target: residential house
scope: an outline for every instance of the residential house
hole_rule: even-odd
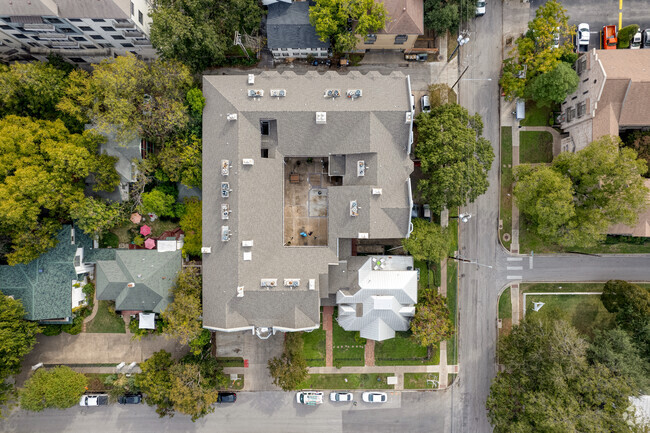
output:
[[[412,203],[410,176],[414,166],[409,156],[413,139],[413,119],[410,78],[397,71],[387,76],[374,72],[363,75],[355,70],[343,76],[331,71],[321,75],[312,70],[306,74],[264,72],[259,75],[204,76],[203,91],[206,98],[203,135],[203,166],[219,168],[203,171],[203,324],[206,329],[225,332],[248,331],[266,339],[276,332],[309,331],[320,327],[320,306],[338,304],[343,312],[352,305],[364,320],[349,327],[376,326],[363,335],[379,339],[390,338],[392,330],[403,330],[417,296],[416,273],[400,260],[387,260],[401,271],[371,269],[358,263],[355,246],[359,239],[392,239],[408,237],[412,227],[410,219]],[[372,305],[362,308],[357,305],[373,301],[373,296],[385,296]],[[352,277],[350,284],[342,284],[344,274]],[[369,275],[381,277],[370,283]]]
[[[562,151],[576,152],[583,149],[590,143],[605,135],[618,135],[620,131],[631,129],[646,129],[650,127],[650,106],[647,102],[650,98],[650,50],[598,50],[594,49],[578,58],[575,68],[580,78],[578,89],[566,98],[562,105],[560,120],[561,128],[570,135],[562,141]]]
[[[416,40],[419,36],[424,34],[424,2],[421,0],[374,0],[382,3],[386,9],[388,14],[387,22],[384,28],[373,34],[366,35],[365,38],[361,38],[357,46],[357,50],[378,50],[378,49],[407,51],[413,48]]]
[[[615,235],[638,237],[650,237],[650,206],[639,213],[638,218],[638,223],[634,226],[628,226],[624,224],[616,224],[609,227],[608,234]],[[644,179],[645,186],[650,189],[650,179]],[[650,203],[650,193],[647,198],[647,202]]]
[[[328,58],[329,42],[320,41],[315,29],[309,22],[309,3],[305,1],[292,2],[276,1],[268,4],[267,26],[267,45],[275,58],[305,58],[309,56],[316,58]]]
[[[156,58],[156,53],[148,38],[150,18],[148,18],[149,0],[40,0],[23,1],[9,0],[0,0],[0,59],[4,61],[25,60],[45,60],[49,54],[58,54],[72,62],[81,64],[98,62],[103,59],[130,53],[145,59]]]

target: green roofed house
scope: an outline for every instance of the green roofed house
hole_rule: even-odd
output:
[[[115,300],[115,310],[132,314],[138,312],[148,312],[161,313],[171,301],[170,292],[176,280],[176,276],[181,269],[181,250],[162,252],[151,250],[116,250],[114,260],[97,260],[96,265],[96,296],[98,300]]]

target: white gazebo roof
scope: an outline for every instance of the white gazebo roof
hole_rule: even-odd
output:
[[[155,329],[155,313],[139,313],[139,329]]]

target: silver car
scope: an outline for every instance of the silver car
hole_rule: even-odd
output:
[[[364,392],[362,395],[362,399],[364,402],[371,403],[383,403],[387,401],[387,394],[384,392]]]
[[[353,394],[349,392],[331,392],[330,395],[330,401],[335,402],[348,402],[353,401]]]

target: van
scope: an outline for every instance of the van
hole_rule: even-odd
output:
[[[517,99],[516,106],[515,114],[517,122],[518,121],[523,120],[525,117],[525,101],[522,99]]]

